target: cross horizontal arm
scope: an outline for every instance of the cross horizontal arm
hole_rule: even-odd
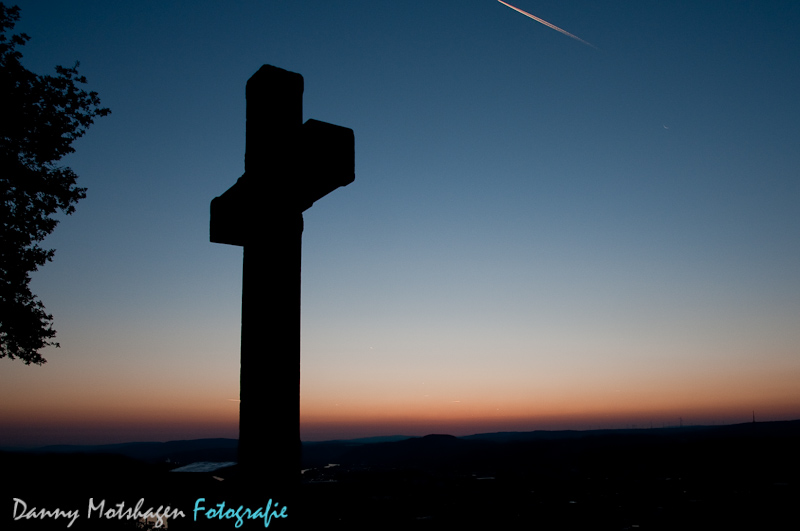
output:
[[[338,188],[354,182],[354,134],[351,129],[311,119],[303,125],[300,131],[301,159],[302,174],[304,178],[299,184],[299,206],[303,212],[311,207],[313,203]]]
[[[315,120],[308,120],[286,144],[292,147],[275,166],[280,175],[262,175],[269,171],[246,172],[231,188],[211,202],[210,238],[211,242],[242,246],[263,231],[265,221],[269,216],[304,212],[318,200],[340,187],[354,182],[354,134],[351,129]]]

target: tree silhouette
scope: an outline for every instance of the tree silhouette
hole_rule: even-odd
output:
[[[42,364],[47,362],[38,351],[47,346],[59,346],[52,340],[57,332],[52,327],[52,315],[47,314],[43,304],[29,289],[30,273],[52,259],[55,249],[42,249],[38,243],[54,230],[59,221],[51,217],[58,211],[68,214],[74,212],[76,203],[86,195],[86,189],[76,186],[77,175],[68,167],[56,164],[62,157],[73,152],[72,142],[84,135],[95,117],[109,115],[109,109],[101,107],[97,92],[88,92],[78,87],[87,80],[78,74],[78,62],[71,68],[57,66],[55,75],[36,75],[20,64],[22,53],[16,48],[23,45],[31,38],[24,34],[8,35],[19,19],[19,7],[7,7],[0,2],[0,104],[2,108],[0,123],[0,192],[2,196],[0,247],[0,358],[19,359],[28,364]]]

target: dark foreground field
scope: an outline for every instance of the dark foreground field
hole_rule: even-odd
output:
[[[579,432],[536,432],[524,434],[495,434],[462,438],[438,435],[386,443],[358,444],[347,442],[304,444],[304,478],[298,498],[287,504],[287,519],[272,518],[270,529],[615,529],[791,529],[798,525],[800,500],[800,420],[701,428]],[[263,505],[273,494],[266,484],[244,484],[234,466],[209,473],[178,473],[169,471],[188,461],[206,460],[223,461],[233,458],[235,441],[175,442],[168,448],[160,445],[116,447],[127,456],[95,453],[1,453],[3,507],[1,530],[66,529],[70,518],[14,518],[14,498],[25,501],[29,510],[56,509],[80,511],[71,529],[135,529],[137,521],[87,514],[90,497],[95,505],[105,499],[105,511],[122,501],[128,509],[144,498],[143,510],[168,505],[186,515],[168,520],[168,529],[236,529],[236,518],[193,521],[193,508],[200,497],[207,509],[224,501],[227,507]],[[245,520],[241,529],[265,529],[265,519]]]

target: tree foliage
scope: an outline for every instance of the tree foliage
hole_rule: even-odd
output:
[[[76,186],[77,175],[68,167],[57,164],[65,155],[74,152],[73,142],[85,134],[95,118],[109,114],[109,110],[101,107],[98,95],[80,88],[87,80],[78,73],[78,62],[71,68],[56,66],[54,75],[36,75],[20,64],[22,54],[18,49],[31,38],[24,34],[9,35],[19,18],[19,7],[0,4],[0,134],[0,191],[2,197],[0,249],[0,357],[18,358],[27,364],[41,364],[46,361],[38,351],[47,346],[59,346],[53,340],[57,332],[52,327],[52,315],[46,313],[44,305],[29,289],[30,273],[52,259],[55,249],[44,249],[39,245],[54,229],[58,222],[53,216],[59,211],[65,214],[73,213],[77,202],[86,196],[86,189]]]

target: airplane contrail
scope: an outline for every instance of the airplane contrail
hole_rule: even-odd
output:
[[[591,47],[597,49],[597,47],[590,43],[542,19],[525,11],[507,3],[501,0],[497,0],[502,4],[540,23],[565,35]]]

